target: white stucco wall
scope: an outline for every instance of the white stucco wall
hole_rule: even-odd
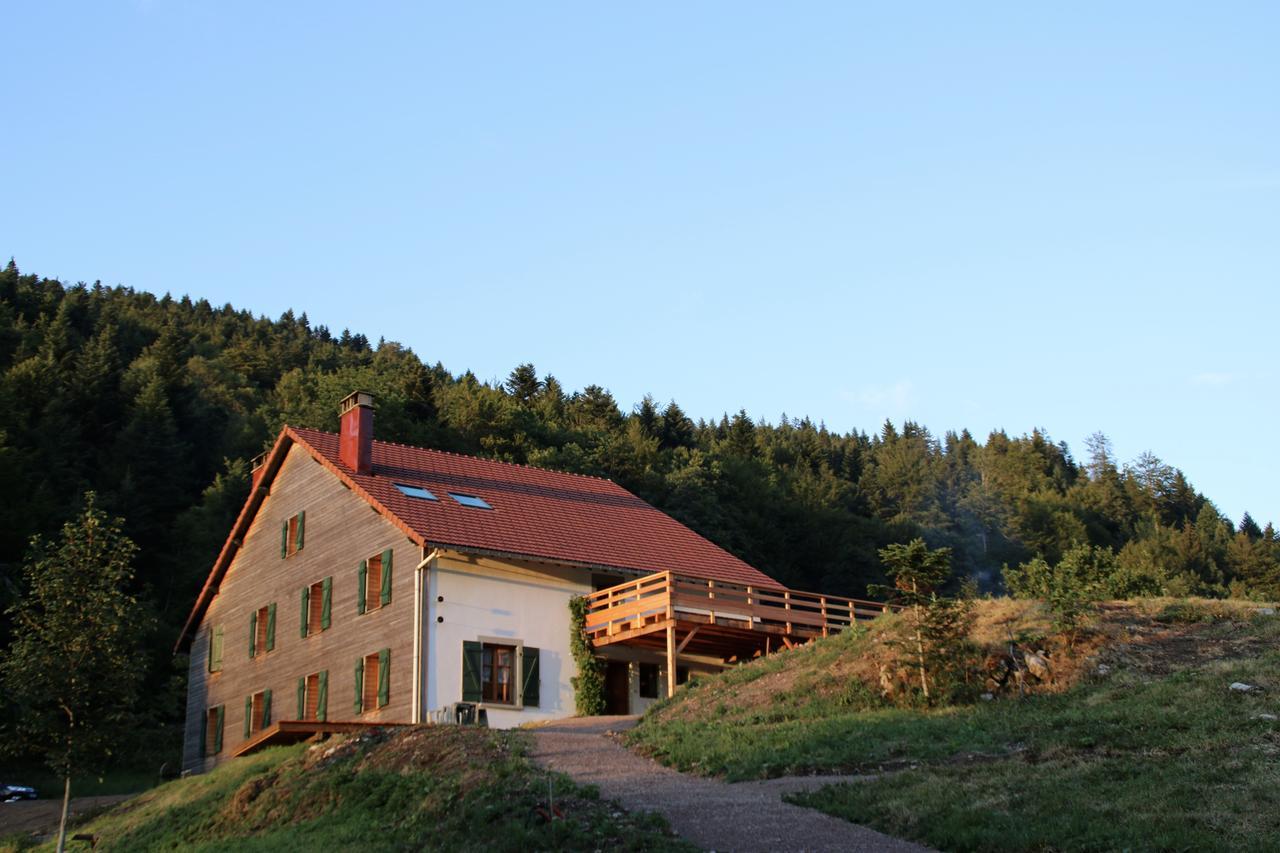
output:
[[[576,671],[568,649],[570,597],[591,591],[590,574],[581,570],[492,560],[447,554],[436,559],[427,579],[427,656],[426,677],[427,711],[435,711],[462,699],[462,643],[483,638],[517,641],[540,649],[540,707],[517,710],[490,707],[487,714],[490,727],[507,728],[534,721],[567,717],[574,713],[574,694],[569,680]]]

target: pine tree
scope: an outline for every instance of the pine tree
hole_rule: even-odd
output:
[[[519,403],[528,404],[535,398],[544,385],[538,378],[534,365],[530,363],[524,363],[517,366],[510,374],[505,384],[506,389]]]
[[[961,670],[969,628],[968,610],[963,603],[941,595],[939,591],[951,576],[951,548],[930,550],[923,539],[917,538],[906,544],[893,544],[879,550],[886,574],[895,581],[893,586],[874,585],[869,588],[872,596],[885,596],[891,603],[902,607],[911,635],[911,656],[918,673],[922,695],[927,703],[939,698],[938,692],[930,687],[944,675]]]

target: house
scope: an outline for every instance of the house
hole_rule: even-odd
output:
[[[374,440],[373,397],[358,391],[341,403],[341,434],[287,427],[254,470],[251,492],[196,601],[178,642],[190,658],[183,768],[198,772],[265,743],[365,726],[430,722],[456,702],[477,702],[493,727],[504,727],[573,715],[570,600],[583,595],[589,600],[586,629],[606,667],[606,690],[611,713],[639,713],[693,672],[718,670],[726,663],[834,630],[872,611],[852,600],[796,593],[606,479],[563,473]]]

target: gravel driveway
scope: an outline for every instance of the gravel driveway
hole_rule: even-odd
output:
[[[652,811],[663,815],[677,834],[704,849],[722,851],[922,851],[928,849],[809,809],[782,802],[781,797],[790,792],[817,788],[835,782],[856,780],[861,777],[795,777],[734,784],[683,774],[634,754],[605,734],[610,731],[622,731],[635,725],[636,717],[596,717],[569,719],[533,729],[533,759],[548,768],[565,773],[579,783],[595,785],[605,798],[614,799],[630,811]]]

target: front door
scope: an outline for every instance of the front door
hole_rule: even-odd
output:
[[[624,715],[630,713],[629,666],[627,662],[608,661],[605,674],[605,685],[606,713],[612,715]]]

